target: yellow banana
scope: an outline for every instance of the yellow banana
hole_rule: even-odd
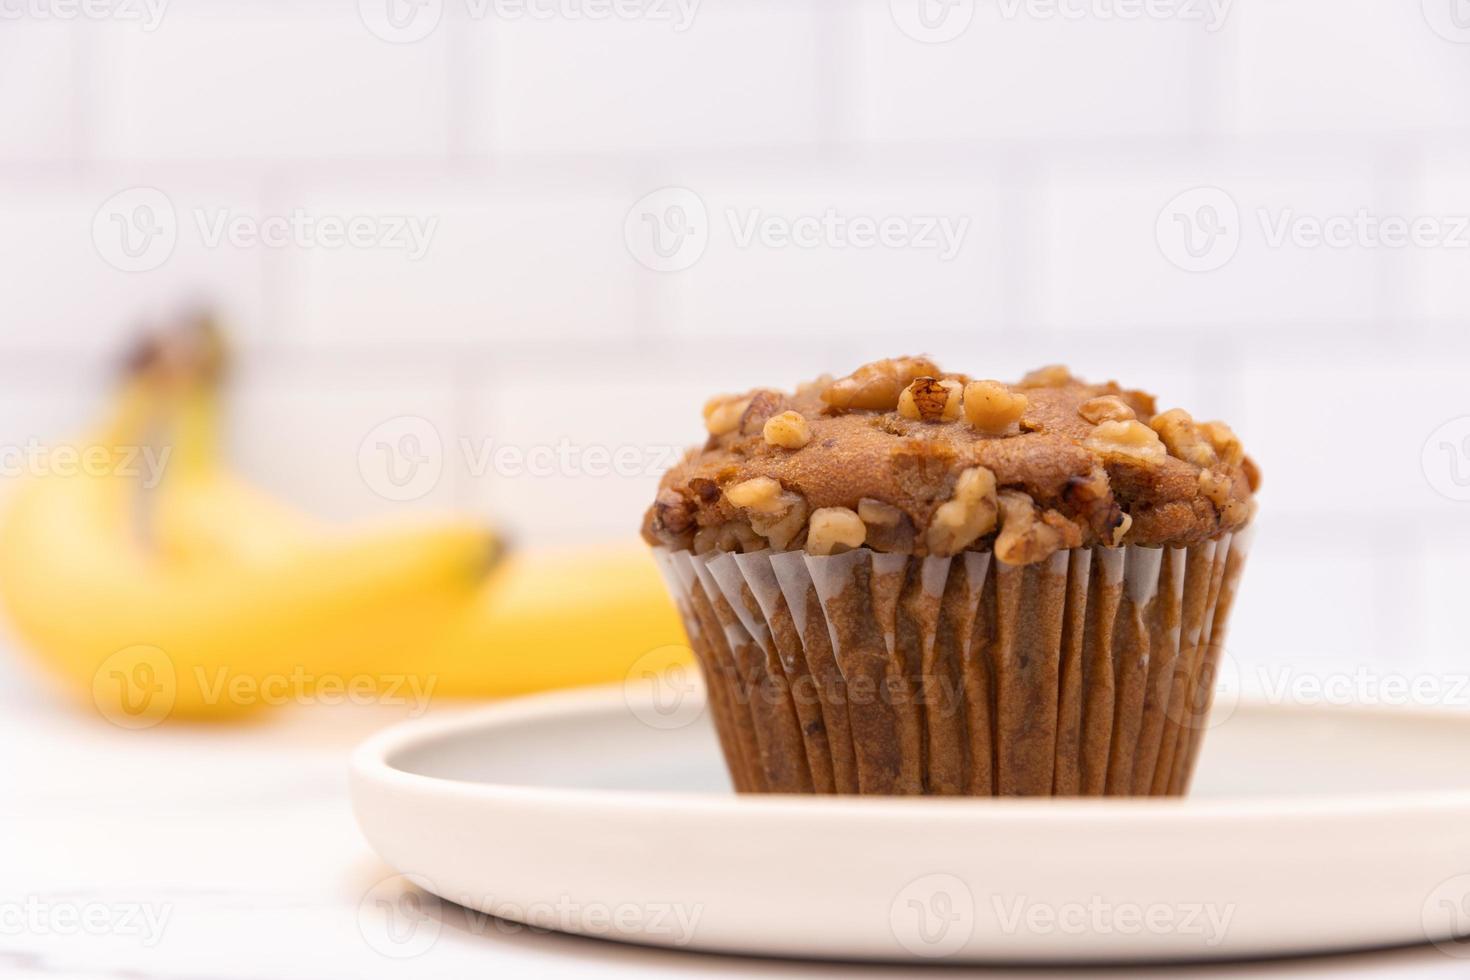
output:
[[[220,465],[218,441],[218,391],[210,384],[192,384],[179,397],[166,476],[152,494],[150,541],[162,557],[177,563],[200,563],[224,560],[258,561],[290,554],[300,546],[322,536],[322,529],[310,518],[242,480]]]
[[[409,680],[416,691],[449,695],[502,695],[550,687],[611,681],[687,659],[681,625],[643,545],[513,556],[485,575],[496,542],[486,530],[469,524],[345,534],[333,532],[236,477],[219,459],[216,361],[207,372],[139,370],[127,382],[106,425],[74,449],[90,453],[94,464],[83,473],[33,473],[18,484],[0,512],[0,599],[23,640],[74,690],[119,724],[147,724],[168,716],[219,716],[316,693],[325,685],[365,682],[364,696]],[[139,479],[126,466],[153,423],[170,422],[175,433],[162,484],[150,494],[145,541],[138,530]]]
[[[555,552],[510,553],[468,601],[434,628],[375,662],[364,653],[351,667],[377,679],[410,674],[436,693],[451,696],[507,695],[556,687],[622,681],[632,668],[658,670],[689,659],[679,618],[645,545],[634,543]],[[179,560],[208,561],[224,556],[251,557],[282,552],[324,533],[320,526],[229,472],[218,450],[218,389],[206,381],[189,389],[179,401],[174,452],[153,511],[155,540],[163,551]]]
[[[137,380],[129,386],[111,423],[75,448],[94,461],[86,471],[30,473],[19,483],[0,517],[0,597],[21,637],[80,692],[92,696],[106,715],[127,710],[128,680],[140,665],[167,675],[158,701],[173,715],[215,714],[259,706],[258,686],[263,678],[296,677],[300,672],[346,674],[360,661],[412,646],[462,607],[484,578],[493,543],[483,529],[470,525],[384,531],[348,540],[312,543],[280,557],[176,567],[141,547],[132,523],[137,482],[124,466],[141,437],[152,397]],[[116,675],[124,682],[112,688],[106,680]]]
[[[395,669],[432,681],[435,693],[448,696],[509,695],[557,687],[622,682],[635,671],[660,671],[691,659],[681,623],[647,547],[639,542],[554,552],[510,553],[475,596],[430,641],[406,651]]]

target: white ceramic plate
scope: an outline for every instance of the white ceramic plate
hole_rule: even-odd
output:
[[[1184,960],[1302,953],[1439,940],[1451,954],[1470,954],[1447,939],[1470,924],[1470,716],[1411,709],[1239,707],[1210,733],[1189,800],[939,800],[774,796],[737,798],[730,790],[708,721],[629,700],[622,688],[561,693],[507,702],[460,717],[401,724],[360,746],[352,761],[353,804],[363,833],[386,861],[427,891],[480,912],[565,931],[652,944],[755,954],[850,959],[975,961]]]

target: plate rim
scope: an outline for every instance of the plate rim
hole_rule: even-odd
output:
[[[612,684],[523,695],[445,716],[400,721],[362,741],[351,753],[348,765],[350,780],[402,791],[507,803],[577,805],[661,813],[677,810],[725,810],[736,805],[747,819],[831,819],[838,814],[877,820],[907,818],[978,821],[1026,819],[1045,822],[1084,819],[1094,827],[1113,818],[1135,828],[1139,820],[1202,823],[1223,819],[1307,819],[1376,817],[1409,811],[1470,812],[1470,788],[1386,793],[1342,793],[1303,797],[1265,795],[1207,799],[1131,797],[1085,798],[897,797],[790,794],[718,794],[677,790],[644,790],[541,786],[473,781],[429,775],[400,768],[388,761],[394,754],[467,731],[566,714],[593,714],[626,704],[624,686]],[[1441,707],[1355,704],[1287,705],[1242,698],[1233,710],[1255,713],[1300,713],[1459,722],[1470,733],[1470,712]]]

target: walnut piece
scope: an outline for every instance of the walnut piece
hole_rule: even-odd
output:
[[[692,528],[695,518],[694,505],[686,496],[671,488],[664,488],[657,493],[654,505],[655,526],[676,535],[680,535]]]
[[[1028,494],[1016,491],[1003,491],[999,493],[1000,529],[993,551],[998,559],[1010,565],[1026,565],[1045,559],[1059,550],[1079,546],[1081,542],[1080,530],[1064,517],[1053,511],[1040,512]]]
[[[1157,415],[1150,420],[1150,426],[1160,437],[1170,455],[1202,468],[1214,466],[1217,460],[1215,451],[1208,441],[1201,435],[1188,412],[1176,408]]]
[[[1133,523],[1132,516],[1125,512],[1120,513],[1120,522],[1113,528],[1111,539],[1109,545],[1115,548],[1120,546],[1124,540]]]
[[[751,401],[751,397],[725,395],[710,399],[703,408],[703,415],[707,431],[712,435],[719,436],[735,431],[740,427],[743,416]]]
[[[873,498],[862,498],[858,504],[857,513],[864,523],[867,531],[865,545],[879,552],[892,553],[913,553],[916,536],[915,526],[908,515],[895,506]]]
[[[862,546],[866,538],[866,527],[857,513],[846,507],[827,507],[817,509],[811,514],[806,543],[807,552],[814,555],[827,556]]]
[[[750,525],[742,521],[732,521],[702,528],[694,535],[693,550],[697,553],[704,553],[713,550],[740,552],[748,552],[762,549],[766,543],[752,529]]]
[[[808,514],[808,506],[804,498],[796,493],[782,493],[779,507],[768,514],[752,514],[749,521],[756,532],[767,537],[770,547],[780,550],[786,549],[805,527]]]
[[[859,501],[857,513],[867,526],[892,526],[897,524],[904,516],[903,512],[897,507],[873,498],[863,498]]]
[[[1063,365],[1055,364],[1045,366],[1027,373],[1019,384],[1019,387],[1058,387],[1068,384],[1074,380],[1068,368]]]
[[[1243,447],[1239,439],[1228,425],[1220,421],[1209,421],[1198,425],[1199,429],[1210,444],[1221,461],[1228,467],[1233,468],[1242,464],[1244,457]]]
[[[1246,456],[1242,456],[1241,463],[1242,470],[1247,480],[1249,488],[1253,494],[1259,491],[1261,483],[1261,476],[1259,468],[1252,458]]]
[[[797,412],[788,410],[772,416],[766,420],[763,429],[763,439],[769,445],[793,450],[802,448],[808,444],[812,437],[810,426],[804,416]]]
[[[821,397],[832,409],[842,411],[853,410],[892,411],[897,407],[901,391],[917,377],[939,375],[939,369],[925,357],[905,357],[877,361],[861,366],[850,375],[832,383],[822,391]]]
[[[964,389],[964,413],[971,426],[983,433],[991,435],[1001,435],[1020,420],[1029,403],[1026,395],[1011,391],[1005,384],[991,380],[971,381]]]
[[[1168,453],[1157,432],[1135,420],[1123,421],[1106,421],[1097,426],[1084,442],[1085,447],[1097,453],[1107,461],[1122,461],[1146,465],[1158,465],[1167,458]]]
[[[963,550],[980,537],[994,529],[997,515],[996,484],[994,474],[984,467],[972,467],[962,472],[956,482],[954,493],[950,500],[940,505],[935,511],[926,534],[926,541],[930,553],[937,555],[951,555]]]
[[[782,492],[781,484],[769,477],[756,477],[728,487],[725,491],[726,498],[736,507],[761,513],[772,513],[779,505],[778,501]]]
[[[961,387],[957,381],[941,380],[925,375],[914,380],[901,392],[897,407],[899,413],[903,418],[928,422],[953,421],[960,417]]]
[[[1120,421],[1135,420],[1137,416],[1133,408],[1116,395],[1104,395],[1090,399],[1079,407],[1079,415],[1089,423],[1098,424],[1107,421]]]
[[[731,504],[743,510],[755,532],[766,537],[773,548],[784,549],[798,535],[806,521],[808,510],[805,500],[797,493],[785,491],[777,481],[768,477],[756,477],[728,487],[724,494]]]

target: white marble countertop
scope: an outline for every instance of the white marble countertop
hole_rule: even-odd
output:
[[[665,951],[527,930],[511,923],[448,915],[431,947],[410,960],[378,954],[361,932],[357,909],[367,890],[393,872],[371,852],[358,832],[348,803],[345,758],[356,741],[401,717],[404,709],[317,706],[285,709],[248,725],[174,726],[127,732],[57,698],[26,669],[0,654],[0,667],[9,679],[0,698],[0,975],[10,977],[219,978],[326,978],[510,976],[787,976],[912,975],[909,970],[747,959]],[[1206,977],[1464,977],[1470,966],[1431,947],[1346,956],[1201,968],[1189,972]],[[952,973],[1040,978],[1052,972],[948,969]],[[1183,970],[1099,971],[1098,976],[1179,976]]]

